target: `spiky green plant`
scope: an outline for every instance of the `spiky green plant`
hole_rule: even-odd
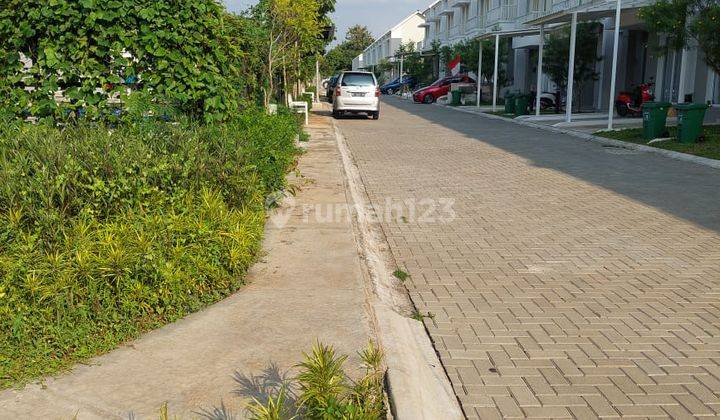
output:
[[[293,420],[298,418],[297,414],[291,413],[292,409],[288,407],[287,400],[287,387],[281,386],[276,396],[268,396],[265,404],[256,398],[253,398],[253,400],[247,407],[251,420]]]
[[[300,405],[305,409],[308,416],[318,416],[329,410],[333,410],[343,398],[347,388],[347,382],[345,373],[343,369],[343,364],[348,359],[346,355],[337,355],[333,347],[316,342],[310,354],[305,353],[305,361],[299,365],[301,370],[297,378],[301,392],[299,400]]]

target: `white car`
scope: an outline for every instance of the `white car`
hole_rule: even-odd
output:
[[[335,89],[333,101],[333,117],[338,118],[347,113],[364,113],[376,120],[379,118],[380,109],[379,104],[380,90],[376,79],[373,73],[369,72],[352,71],[342,72],[339,78]]]

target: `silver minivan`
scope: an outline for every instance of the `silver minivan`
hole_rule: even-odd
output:
[[[364,113],[376,120],[379,118],[379,102],[380,92],[378,84],[374,74],[370,72],[352,71],[346,71],[341,74],[339,78],[335,89],[333,101],[333,117],[338,118],[348,113]]]

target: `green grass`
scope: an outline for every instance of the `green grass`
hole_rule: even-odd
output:
[[[206,125],[145,122],[116,129],[90,124],[57,129],[51,126],[16,123],[0,124],[0,388],[22,385],[30,380],[66,369],[75,363],[107,351],[144,332],[177,320],[229,295],[243,284],[244,275],[260,250],[265,218],[265,196],[285,186],[285,174],[297,158],[294,140],[300,129],[291,114],[272,116],[250,110],[227,124]]]
[[[415,309],[411,315],[409,316],[413,319],[421,322],[426,318],[434,319],[436,315],[431,312],[427,312],[427,314],[423,314],[423,313],[416,309]]]
[[[666,141],[654,143],[649,145],[653,147],[680,152],[713,159],[720,159],[720,125],[709,125],[704,127],[704,133],[705,137],[704,141],[693,143],[681,143],[676,140]],[[642,129],[637,128],[614,131],[599,131],[594,134],[600,136],[607,138],[640,144],[647,144],[647,141],[642,138]],[[669,137],[675,138],[677,134],[677,127],[668,127]]]
[[[399,280],[403,282],[407,280],[410,276],[408,273],[399,268],[393,272],[393,276],[397,278]]]

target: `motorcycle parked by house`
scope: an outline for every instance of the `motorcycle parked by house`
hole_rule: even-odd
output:
[[[556,99],[557,95],[555,93],[547,92],[540,92],[540,110],[547,110],[556,109]],[[531,91],[530,96],[531,94],[530,107],[530,111],[534,111],[536,102],[536,92]],[[561,99],[562,106],[565,102]]]
[[[615,100],[615,105],[617,113],[622,117],[631,116],[638,116],[642,115],[642,103],[654,100],[653,82],[639,84],[632,92],[620,92]]]

